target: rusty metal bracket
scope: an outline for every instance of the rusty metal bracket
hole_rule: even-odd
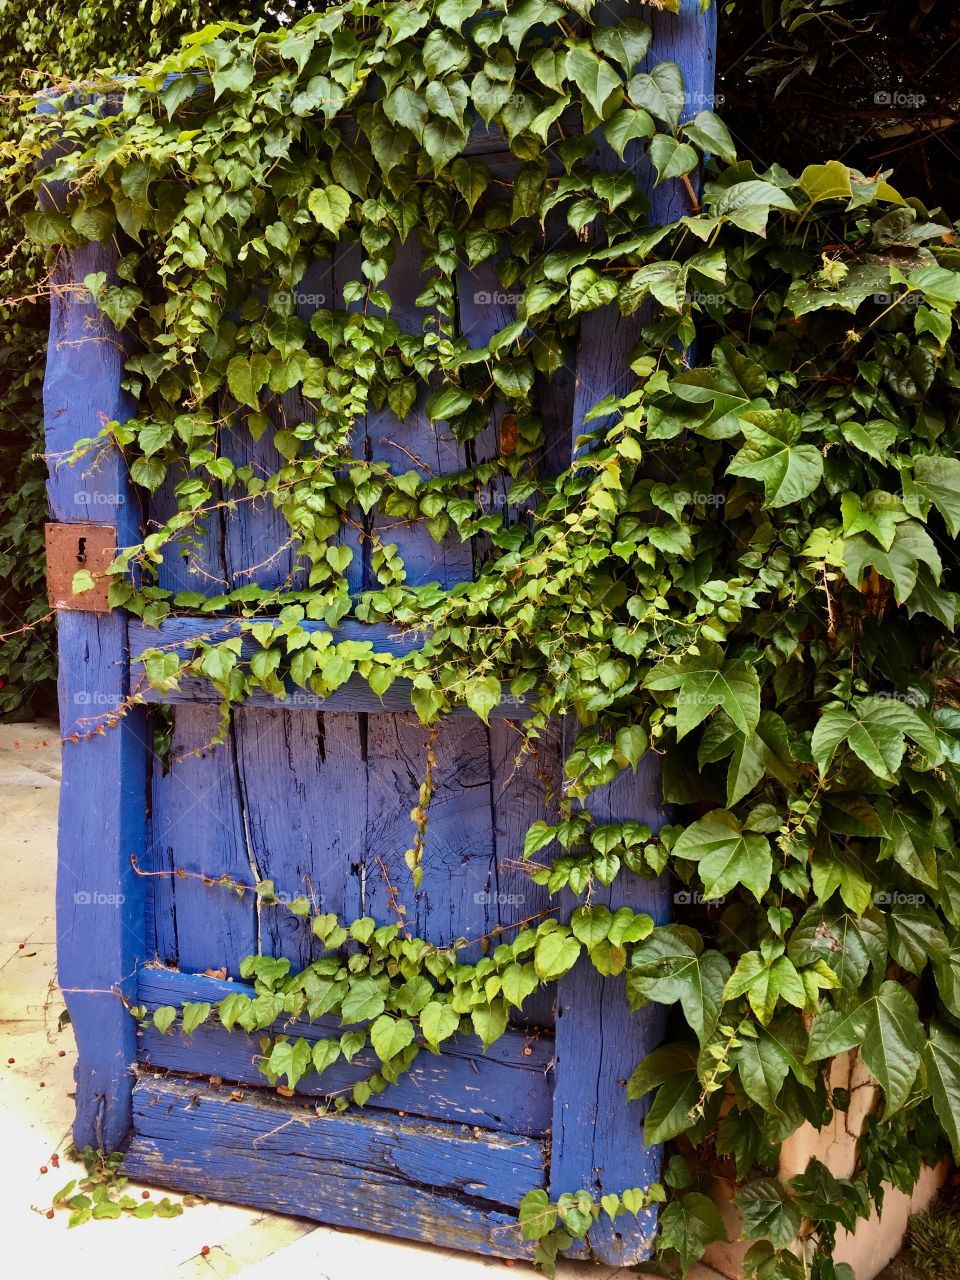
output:
[[[49,603],[53,609],[92,612],[109,612],[108,594],[109,582],[106,572],[117,554],[117,531],[113,525],[46,523],[45,531],[47,587]],[[73,593],[74,574],[85,569],[93,579],[93,587],[78,594]]]

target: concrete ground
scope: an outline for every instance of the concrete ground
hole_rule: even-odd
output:
[[[317,1280],[363,1280],[372,1275],[416,1276],[418,1280],[489,1280],[509,1266],[515,1276],[533,1280],[533,1267],[318,1226],[311,1222],[218,1203],[199,1204],[170,1219],[92,1221],[70,1230],[65,1211],[46,1218],[53,1194],[83,1170],[69,1160],[75,1046],[70,1027],[58,1024],[64,1005],[56,977],[54,894],[56,866],[56,823],[60,768],[59,732],[53,724],[0,725],[0,1114],[0,1219],[7,1245],[39,1275],[117,1275],[124,1266],[139,1276],[200,1280],[222,1280],[239,1275],[252,1280],[284,1280],[297,1269]],[[557,1270],[562,1280],[625,1280],[636,1271],[566,1263]],[[687,1280],[722,1280],[706,1267]]]

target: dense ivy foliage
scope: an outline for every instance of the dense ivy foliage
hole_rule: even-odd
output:
[[[651,34],[640,18],[595,26],[589,3],[347,2],[277,30],[206,27],[169,58],[120,86],[107,114],[65,101],[26,130],[15,174],[33,202],[34,167],[56,137],[66,143],[47,179],[65,184],[66,203],[25,214],[32,236],[52,249],[116,237],[122,248],[117,277],[86,280],[104,313],[136,343],[127,367],[139,414],[77,450],[116,445],[146,491],[174,484],[178,510],[114,565],[111,599],[155,625],[176,610],[211,615],[211,633],[185,656],[157,646],[144,655],[149,682],[168,691],[188,674],[211,678],[229,708],[256,687],[283,698],[291,685],[325,696],[357,674],[379,695],[404,676],[424,723],[463,702],[485,719],[508,690],[531,706],[530,741],[553,714],[579,720],[559,825],[534,824],[522,850],[535,880],[584,899],[571,919],[544,919],[472,963],[371,920],[309,919],[330,955],[298,975],[270,956],[247,961],[257,998],[232,996],[215,1011],[223,1025],[265,1031],[280,1013],[335,1013],[361,1029],[325,1042],[267,1039],[264,1073],[288,1085],[370,1042],[384,1065],[359,1091],[386,1087],[418,1053],[470,1025],[489,1044],[528,994],[587,954],[602,974],[624,974],[631,1003],[674,1006],[671,1037],[633,1072],[628,1097],[652,1096],[646,1138],[678,1143],[659,1243],[687,1267],[724,1230],[708,1193],[717,1174],[737,1181],[752,1274],[770,1280],[851,1275],[830,1258],[835,1229],[867,1214],[885,1179],[911,1187],[923,1158],[960,1145],[960,736],[954,643],[960,515],[955,309],[960,297],[960,258],[944,215],[839,162],[756,173],[712,111],[685,116],[682,75],[670,62],[639,71]],[[199,547],[215,510],[256,497],[283,513],[306,585],[171,594],[156,584],[162,559]],[[541,465],[540,395],[571,357],[585,315],[637,317],[639,338],[623,393],[591,406],[573,467],[551,475]],[[387,404],[400,419],[417,407],[468,446],[493,416],[502,428],[500,457],[441,478],[352,456],[351,436],[368,408]],[[842,1182],[817,1163],[785,1186],[776,1177],[779,1144],[806,1120],[821,1127],[850,1097],[828,1082],[831,1061],[857,1046],[880,1091],[854,1178]],[[436,540],[455,535],[485,549],[475,581],[451,589],[409,586],[389,522],[424,521]],[[594,822],[590,796],[653,751],[678,821],[655,834],[634,822]],[[518,298],[518,318],[476,351],[457,330],[458,273],[488,261]],[[591,904],[591,891],[627,872],[677,879],[677,922],[667,926]],[[633,171],[594,168],[593,133],[687,192],[689,212],[668,226],[650,226]],[[526,1203],[522,1217],[546,1264],[601,1211],[587,1192],[558,1206]],[[423,251],[424,332],[405,333],[392,318],[387,276],[399,244],[416,237]],[[275,430],[283,466],[267,478],[230,458],[230,433],[272,431],[278,396],[298,385],[311,411]],[[335,307],[298,317],[291,298],[309,263],[352,243],[357,266]],[[520,167],[508,186],[463,150],[476,117],[504,135]],[[347,615],[410,630],[416,640],[399,657],[335,632]],[[215,1012],[205,1005],[154,1011],[155,1025],[192,1030]],[[360,532],[369,585],[351,594],[346,524]],[[408,856],[415,887],[430,821],[426,781]],[[216,618],[237,618],[241,634],[217,639]],[[623,1195],[607,1212],[644,1207]],[[509,485],[506,507],[487,495]]]
[[[24,240],[21,221],[15,215],[0,219],[0,574],[0,634],[0,716],[23,718],[31,712],[47,713],[55,704],[56,653],[54,627],[49,623],[44,574],[43,527],[47,514],[41,393],[49,314],[44,298],[42,256]],[[121,8],[105,0],[37,4],[32,0],[0,0],[0,91],[6,100],[0,123],[0,147],[11,144],[20,133],[21,114],[16,105],[44,86],[92,76],[99,70],[125,67],[162,54],[222,7],[203,0],[144,0]],[[251,17],[248,7],[233,5],[226,17]]]

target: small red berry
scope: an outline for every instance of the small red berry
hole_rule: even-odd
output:
[[[58,1052],[58,1057],[62,1057],[66,1056],[66,1051],[62,1050],[61,1050],[59,1051]]]
[[[51,1207],[46,1213],[47,1220],[54,1218],[54,1211]]]
[[[56,1153],[54,1153],[51,1158],[51,1165],[55,1168],[59,1168],[59,1155]]]
[[[141,1192],[141,1198],[145,1200],[150,1198],[150,1193],[147,1189]]]
[[[203,1245],[200,1251],[201,1256],[207,1256],[210,1252],[210,1247],[207,1245]]]
[[[11,1065],[15,1063],[15,1059],[13,1057],[9,1057],[11,1058],[8,1058],[7,1063]]]
[[[42,1081],[40,1082],[39,1083],[39,1088],[41,1088],[41,1089],[45,1087],[45,1083]]]
[[[22,950],[23,949],[25,948],[25,943],[22,942],[18,944],[18,949]]]
[[[39,1170],[41,1174],[46,1174],[48,1171],[48,1167],[45,1165],[41,1166],[40,1165],[40,1170]]]

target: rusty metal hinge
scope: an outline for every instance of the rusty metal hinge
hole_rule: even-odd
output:
[[[46,523],[45,529],[47,588],[49,603],[53,609],[92,612],[109,612],[108,594],[109,582],[106,572],[117,554],[117,531],[113,525]],[[73,594],[74,574],[85,569],[92,577],[95,586],[78,594]]]

